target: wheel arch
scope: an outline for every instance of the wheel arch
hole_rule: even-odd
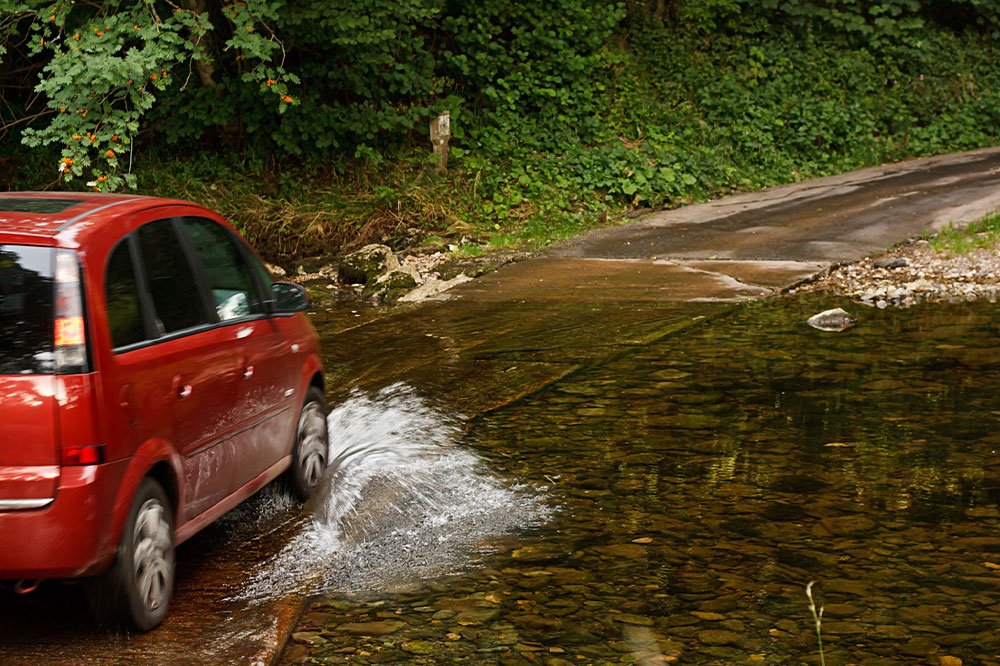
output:
[[[181,482],[182,474],[181,460],[173,446],[167,439],[155,438],[144,443],[133,455],[118,490],[112,512],[112,519],[108,537],[112,548],[116,548],[121,541],[122,531],[134,498],[139,486],[144,478],[151,477],[161,485],[172,504],[175,530],[182,520],[181,509],[185,499]]]
[[[310,353],[303,364],[300,382],[300,403],[305,400],[305,395],[309,388],[315,386],[325,395],[325,379],[323,373],[322,361],[317,353]]]

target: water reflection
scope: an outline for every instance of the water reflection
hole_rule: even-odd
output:
[[[803,589],[811,579],[819,602],[825,604],[824,632],[828,664],[960,663],[1000,662],[1000,509],[1000,438],[997,434],[1000,351],[995,305],[917,307],[903,312],[861,310],[857,327],[843,333],[824,333],[805,326],[807,316],[842,302],[814,298],[744,305],[724,316],[571,374],[553,385],[473,422],[463,441],[515,478],[553,485],[551,493],[563,506],[539,536],[495,541],[506,552],[455,579],[419,582],[403,593],[340,593],[319,599],[301,625],[302,632],[283,657],[285,664],[312,657],[327,663],[386,663],[421,658],[440,663],[799,663],[816,661],[815,639]]]

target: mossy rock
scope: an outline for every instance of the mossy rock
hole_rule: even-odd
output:
[[[416,287],[417,283],[413,276],[403,271],[393,271],[382,279],[367,286],[362,292],[362,297],[392,303],[403,295]]]
[[[344,257],[338,267],[338,277],[343,283],[371,285],[381,276],[399,268],[399,263],[391,249],[384,245],[373,244],[364,247],[360,250]]]

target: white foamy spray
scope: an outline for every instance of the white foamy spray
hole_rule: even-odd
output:
[[[310,519],[280,552],[266,562],[234,599],[249,601],[293,593],[309,594],[333,590],[376,593],[411,584],[415,580],[464,570],[490,549],[490,540],[542,524],[550,514],[542,489],[511,481],[492,472],[483,458],[459,443],[461,419],[447,417],[404,384],[394,384],[371,396],[356,392],[329,413],[330,467],[308,506]]]

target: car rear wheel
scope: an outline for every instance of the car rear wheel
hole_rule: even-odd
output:
[[[140,484],[135,496],[124,528],[115,563],[107,572],[95,580],[91,590],[92,605],[101,617],[141,632],[152,630],[163,621],[172,595],[175,569],[173,534],[173,511],[169,500],[161,485],[154,479],[147,477]]]
[[[316,387],[310,387],[307,392],[299,418],[295,440],[292,452],[292,463],[288,473],[289,484],[294,495],[301,501],[305,501],[319,482],[327,466],[329,458],[329,446],[326,421],[327,409],[323,393]]]

